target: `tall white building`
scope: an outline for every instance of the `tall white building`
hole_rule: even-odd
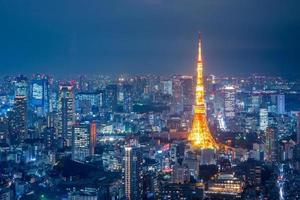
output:
[[[284,114],[285,112],[285,96],[284,94],[281,94],[277,95],[277,113],[280,114]]]
[[[230,118],[234,118],[235,116],[235,108],[236,104],[235,99],[236,101],[235,94],[235,88],[232,86],[226,86],[224,89],[224,110],[225,116],[227,119]]]
[[[268,110],[265,108],[261,108],[259,112],[259,129],[263,131],[265,131],[267,129],[268,125]]]
[[[22,75],[17,77],[14,83],[15,91],[15,96],[25,96],[27,100],[28,98],[28,79]]]
[[[164,80],[163,82],[162,80],[163,94],[173,95],[172,94],[172,81],[170,80]]]
[[[80,161],[84,161],[87,156],[88,158],[91,154],[91,131],[90,126],[87,122],[86,124],[82,124],[74,125],[73,129],[72,146],[72,159],[75,160]]]

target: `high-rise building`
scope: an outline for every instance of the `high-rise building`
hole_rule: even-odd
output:
[[[58,97],[57,93],[52,91],[50,95],[49,102],[49,112],[57,112]]]
[[[266,150],[265,153],[265,160],[269,161],[270,162],[275,162],[277,160],[276,145],[276,132],[275,128],[268,128],[266,129],[266,133],[265,140],[266,138],[265,145]]]
[[[44,141],[44,144],[47,149],[51,149],[54,145],[55,141],[55,128],[53,127],[47,127],[43,130],[42,135],[42,137]]]
[[[173,96],[171,108],[171,112],[176,113],[181,113],[183,110],[183,91],[180,79],[178,78],[180,77],[175,76],[172,80],[172,94]]]
[[[179,165],[181,164],[176,163],[173,167],[172,176],[172,183],[182,184],[187,183],[190,181],[190,176],[189,169],[185,166]]]
[[[27,133],[27,101],[25,96],[16,96],[14,100],[14,104],[12,112],[11,112],[9,117],[10,121],[10,139],[12,143],[17,143],[25,141],[23,140],[27,138],[28,138]]]
[[[109,111],[111,112],[116,110],[117,108],[117,96],[118,90],[117,85],[108,85],[105,89],[105,106],[108,110]]]
[[[15,96],[25,96],[27,100],[28,98],[28,79],[24,76],[21,75],[21,76],[16,77],[16,79],[14,83],[15,87]]]
[[[75,121],[75,101],[73,89],[73,86],[67,85],[60,85],[59,88],[58,109],[58,137],[62,138],[67,146],[71,145],[73,125]]]
[[[48,79],[46,76],[40,75],[36,75],[32,81],[31,80],[30,89],[30,93],[29,99],[31,108],[36,112],[38,116],[45,116],[49,111],[49,92]]]
[[[259,128],[261,131],[265,131],[267,129],[268,125],[268,110],[265,108],[261,108],[259,114]]]
[[[92,130],[95,131],[93,126],[92,128],[89,123],[83,123],[79,124],[75,124],[73,128],[72,147],[72,159],[75,160],[80,161],[84,161],[86,157],[87,157],[91,156],[92,142],[92,137],[94,137]]]
[[[231,119],[235,117],[235,109],[236,105],[235,98],[235,90],[234,86],[226,86],[224,89],[224,106],[225,118],[227,119]]]
[[[125,195],[127,200],[140,200],[143,193],[142,190],[142,158],[141,153],[139,148],[134,146],[126,146],[125,149]]]
[[[0,141],[1,143],[5,143],[9,142],[9,128],[8,119],[5,117],[0,117]]]
[[[194,152],[188,151],[185,154],[183,162],[185,166],[186,165],[188,167],[190,176],[192,176],[197,179],[197,178],[199,174],[200,159],[200,155]]]
[[[132,86],[128,84],[124,84],[123,87],[123,108],[124,112],[128,113],[132,112],[133,106],[133,90]]]
[[[193,105],[193,98],[194,92],[193,88],[194,90],[193,83],[193,77],[191,76],[181,76],[180,78],[183,91],[183,103],[186,107],[187,106]]]
[[[173,93],[172,88],[172,80],[165,80],[163,81],[162,82],[162,92],[163,94],[172,95],[172,91]]]
[[[96,121],[92,121],[90,125],[90,154],[91,156],[94,155],[96,144],[97,130],[97,126]]]
[[[83,115],[94,114],[98,113],[103,107],[103,91],[98,91],[96,92],[81,92],[77,94],[76,95],[76,112],[77,112]]]
[[[199,43],[198,61],[197,64],[197,79],[196,92],[195,96],[196,96],[194,107],[194,116],[192,124],[192,129],[190,133],[189,134],[189,139],[192,143],[193,147],[199,149],[203,150],[204,149],[217,149],[218,145],[214,139],[211,133],[209,128],[206,114],[205,93],[203,77],[203,68],[201,50],[201,40],[200,38]]]
[[[262,97],[259,95],[255,95],[257,94],[251,96],[251,109],[248,111],[253,112],[258,112],[259,109],[262,101]]]
[[[280,94],[278,95],[277,96],[277,113],[280,114],[285,114],[285,96],[284,94]]]

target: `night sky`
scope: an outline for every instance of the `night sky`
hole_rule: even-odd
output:
[[[0,65],[1,75],[6,75],[23,73],[28,74],[40,72],[58,75],[83,73],[84,74],[94,73],[113,74],[127,73],[142,74],[146,73],[159,74],[192,74],[195,69],[195,61],[197,53],[197,37],[198,31],[202,31],[203,45],[203,54],[206,74],[211,73],[222,75],[245,75],[254,73],[290,76],[300,74],[300,0],[294,0],[0,0]]]

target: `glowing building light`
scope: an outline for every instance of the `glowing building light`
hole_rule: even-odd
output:
[[[194,116],[192,124],[192,129],[190,133],[189,134],[189,138],[188,138],[194,148],[201,149],[218,149],[218,145],[212,136],[212,135],[209,129],[207,120],[206,115],[205,94],[205,92],[203,80],[203,66],[201,52],[201,39],[199,39],[199,50],[198,54],[197,71],[197,81],[195,98],[194,111]]]

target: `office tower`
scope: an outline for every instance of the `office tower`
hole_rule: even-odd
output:
[[[27,101],[25,96],[16,96],[14,100],[14,103],[12,112],[11,112],[9,117],[10,121],[10,138],[12,143],[17,143],[25,141],[23,140],[27,138],[28,138],[27,133]]]
[[[197,179],[199,174],[200,158],[199,154],[196,153],[191,151],[187,151],[185,154],[183,162],[183,164],[187,166],[189,170],[189,174],[195,178],[196,179]]]
[[[265,108],[261,108],[259,114],[259,128],[261,131],[265,131],[267,129],[268,125],[268,110]]]
[[[9,126],[8,119],[5,117],[0,117],[0,143],[8,143],[9,141]]]
[[[15,96],[25,96],[27,100],[28,94],[28,79],[25,77],[21,75],[21,76],[16,77],[14,84],[15,86]]]
[[[162,92],[163,94],[172,95],[172,91],[173,93],[172,88],[172,80],[163,80],[162,83]]]
[[[280,114],[285,114],[285,96],[284,94],[280,94],[278,95],[277,96],[277,113]]]
[[[191,76],[181,76],[180,78],[181,84],[183,91],[183,103],[185,106],[189,105],[187,106],[193,105],[193,98],[194,92],[193,87],[194,89],[193,84],[193,77]]]
[[[190,176],[189,169],[185,166],[181,165],[177,163],[173,166],[172,177],[172,183],[181,184],[188,183],[190,180]]]
[[[55,128],[53,127],[47,127],[43,130],[42,134],[42,138],[44,142],[45,148],[48,149],[52,149],[50,148],[54,147],[55,139]]]
[[[58,96],[56,92],[51,92],[49,102],[49,112],[57,112],[58,102]]]
[[[183,91],[179,77],[175,76],[172,80],[172,95],[173,95],[171,108],[171,112],[176,113],[181,113],[183,110]]]
[[[126,146],[125,149],[125,195],[127,200],[140,200],[143,193],[142,190],[142,158],[141,153],[139,148],[134,146]]]
[[[123,87],[123,111],[127,113],[128,113],[132,112],[133,106],[133,91],[132,86],[128,84],[124,84]]]
[[[92,141],[91,136],[92,136],[91,132],[91,128],[89,123],[83,123],[79,124],[75,124],[73,128],[72,151],[72,159],[75,160],[80,161],[84,161],[86,157],[92,156],[91,155],[91,143]]]
[[[253,95],[252,97],[251,95],[251,110],[248,111],[253,112],[258,112],[259,109],[261,104],[262,100],[261,96],[257,95]]]
[[[99,111],[103,106],[103,93],[102,91],[98,91],[96,92],[81,92],[77,94],[76,95],[76,111],[82,115],[97,114]]]
[[[72,128],[75,121],[75,101],[73,89],[73,86],[67,85],[60,85],[59,88],[58,109],[58,137],[62,138],[64,141],[66,146],[70,146],[71,145],[72,135]]]
[[[117,107],[117,85],[108,85],[105,89],[105,106],[107,109],[107,110],[111,112],[116,111]]]
[[[200,152],[200,165],[215,165],[216,163],[216,154],[214,149],[205,149]]]
[[[14,194],[13,190],[8,187],[7,188],[2,186],[0,188],[0,200],[12,200],[16,198],[14,198]]]
[[[269,161],[270,162],[275,162],[277,160],[276,145],[276,129],[274,128],[268,128],[266,129],[265,144],[265,149],[266,147],[265,156],[265,160]]]
[[[144,98],[143,94],[144,94],[146,89],[147,83],[147,77],[141,76],[136,76],[134,80],[134,98],[138,100],[140,100]]]
[[[262,178],[262,168],[261,164],[257,163],[257,161],[251,161],[246,164],[250,163],[249,164],[249,168],[250,166],[248,173],[247,171],[248,176],[246,178],[248,182],[250,182],[251,185],[255,186],[256,190],[259,191],[261,186]],[[251,163],[252,162],[254,163]]]
[[[90,125],[90,154],[91,156],[94,155],[96,144],[97,130],[97,126],[96,121],[92,121]]]
[[[197,79],[196,92],[195,96],[196,96],[194,107],[194,116],[192,124],[192,129],[190,133],[189,134],[189,139],[192,143],[193,147],[199,149],[217,149],[218,145],[214,139],[210,131],[207,120],[206,112],[205,97],[205,93],[203,77],[203,68],[201,52],[201,39],[199,39],[199,50],[198,54],[197,71]]]
[[[31,80],[30,89],[30,94],[29,98],[30,102],[30,105],[33,111],[39,116],[45,116],[49,111],[49,90],[48,79],[46,76],[40,75],[36,75],[32,81]]]
[[[224,89],[224,108],[225,118],[227,119],[231,119],[235,117],[235,109],[236,105],[235,92],[235,88],[232,86],[226,86]]]

